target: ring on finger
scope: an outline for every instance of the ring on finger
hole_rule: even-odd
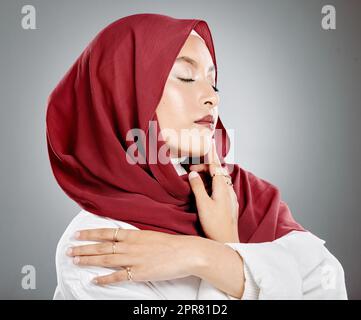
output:
[[[132,277],[131,268],[130,267],[126,267],[128,281],[132,281]]]
[[[119,231],[120,228],[117,228],[114,230],[113,241],[117,241],[117,235]]]
[[[214,177],[215,176],[224,176],[230,179],[232,179],[230,175],[229,174],[221,173],[214,173],[210,176]]]
[[[116,254],[116,242],[113,242],[112,245],[112,253],[115,254]]]
[[[229,179],[233,179],[232,178],[230,175],[226,174],[216,174],[212,176],[220,175],[225,177]]]
[[[231,186],[233,186],[232,179],[232,177],[228,174],[221,174],[214,173],[212,174],[212,178],[215,176],[224,176],[228,178],[227,180],[226,178],[226,183]]]

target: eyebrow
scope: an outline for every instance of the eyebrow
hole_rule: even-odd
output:
[[[177,62],[183,61],[188,63],[195,67],[197,67],[198,63],[193,59],[187,56],[181,56],[176,59],[176,63]],[[214,71],[215,70],[215,66],[213,65],[209,67],[208,72]]]

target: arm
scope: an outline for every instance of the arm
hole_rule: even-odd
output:
[[[161,299],[173,297],[182,299],[186,296],[190,299],[197,299],[198,290],[202,280],[195,275],[197,274],[218,286],[226,292],[237,297],[241,297],[242,283],[242,259],[237,252],[221,243],[209,239],[192,236],[175,236],[155,232],[151,234],[158,236],[154,241],[149,241],[146,231],[140,231],[136,241],[146,242],[145,252],[137,251],[136,255],[140,257],[144,254],[144,264],[142,257],[138,267],[145,266],[146,275],[136,266],[132,264],[133,273],[139,281],[130,282],[124,281],[116,281],[105,286],[93,284],[92,279],[97,276],[106,276],[111,275],[112,269],[98,265],[84,265],[76,266],[66,252],[69,247],[73,246],[96,243],[92,239],[80,242],[72,237],[76,231],[86,228],[91,229],[98,227],[114,227],[115,220],[107,219],[82,211],[70,224],[59,242],[57,249],[56,261],[58,281],[58,290],[62,295],[62,299]],[[173,274],[168,281],[143,281],[139,278],[155,280],[166,275],[165,270]],[[207,293],[217,293],[221,299],[225,299],[225,293],[213,289]],[[173,271],[180,269],[181,273],[176,278]],[[163,259],[154,261],[155,268],[152,267],[153,261],[158,255]],[[223,268],[223,272],[214,272],[216,263],[219,270]],[[129,250],[133,253],[133,246],[128,246]],[[122,223],[123,228],[130,228],[126,224]],[[237,284],[234,280],[235,276],[239,278]],[[184,278],[187,274],[195,277]],[[169,255],[167,253],[169,245],[171,249]],[[157,247],[164,242],[165,246]],[[222,260],[228,263],[217,263]],[[131,244],[129,236],[127,243]],[[212,264],[212,268],[206,268]],[[58,293],[55,298],[59,299]],[[147,254],[151,252],[151,257]],[[164,271],[159,273],[160,269]],[[123,253],[123,257],[127,256]]]
[[[190,272],[202,279],[198,293],[198,299],[225,299],[224,293],[228,299],[242,299],[253,300],[258,298],[259,293],[259,289],[253,278],[248,266],[243,259],[237,250],[228,250],[233,247],[217,242],[202,238],[195,238],[198,243],[191,246],[197,250],[191,255],[201,257],[192,266]]]
[[[196,252],[192,253],[194,257],[199,257],[191,267],[190,273],[202,279],[227,294],[239,299],[243,296],[245,278],[243,260],[241,255],[230,247],[216,241],[204,238],[200,238],[194,237],[195,242],[191,250],[196,250]],[[184,249],[189,251],[189,247]]]
[[[110,260],[99,263],[90,263],[74,265],[73,259],[66,254],[67,250],[71,247],[80,249],[90,245],[94,245],[94,252],[83,252],[86,257],[102,257],[97,249],[103,243],[112,240],[114,233],[112,228],[119,226],[125,228],[118,232],[118,238],[129,229],[137,229],[125,223],[95,215],[82,210],[76,218],[71,222],[58,243],[56,257],[56,263],[58,286],[54,299],[182,299],[196,299],[199,292],[199,286],[203,281],[190,270],[199,270],[205,267],[202,252],[207,252],[207,256],[222,254],[222,259],[231,259],[232,264],[227,263],[225,274],[236,272],[240,276],[241,257],[234,250],[213,240],[192,236],[186,236],[170,235],[157,232],[141,231],[133,236],[130,235],[117,244],[121,245],[126,243],[127,253],[123,252],[119,261],[114,254],[115,262],[109,267]],[[135,263],[130,263],[136,281],[130,282],[117,279],[113,279],[106,284],[97,285],[91,282],[96,277],[103,276],[107,279],[119,271],[124,275],[123,264],[128,257],[137,256]],[[99,240],[91,237],[87,239],[82,238],[81,242],[73,237],[76,232],[85,228],[94,231],[100,236],[104,236],[103,228],[110,228],[110,238]],[[221,288],[234,295],[239,295],[239,286],[233,286],[234,278],[229,277],[226,286],[230,286],[230,290],[221,285],[225,279],[212,276],[220,284]],[[224,299],[225,293],[213,289],[207,293],[214,293]],[[81,254],[79,251],[73,255]],[[116,268],[114,264],[120,263]],[[220,252],[213,251],[221,249]],[[156,281],[161,279],[166,281]],[[106,253],[103,257],[107,257]]]

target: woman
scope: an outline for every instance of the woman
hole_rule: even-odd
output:
[[[205,20],[179,19],[157,14],[135,14],[115,21],[100,32],[83,52],[49,97],[47,113],[47,139],[50,163],[57,181],[66,194],[79,204],[83,209],[71,222],[58,243],[56,255],[58,285],[53,299],[347,299],[343,269],[340,263],[324,246],[325,242],[306,230],[294,220],[286,203],[282,201],[277,187],[234,164],[225,163],[225,157],[229,150],[229,137],[218,115],[217,66],[211,33]]]

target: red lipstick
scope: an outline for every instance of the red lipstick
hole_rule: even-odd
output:
[[[215,125],[215,120],[213,116],[211,115],[207,115],[195,121],[195,123],[206,126],[211,129],[213,129]]]

